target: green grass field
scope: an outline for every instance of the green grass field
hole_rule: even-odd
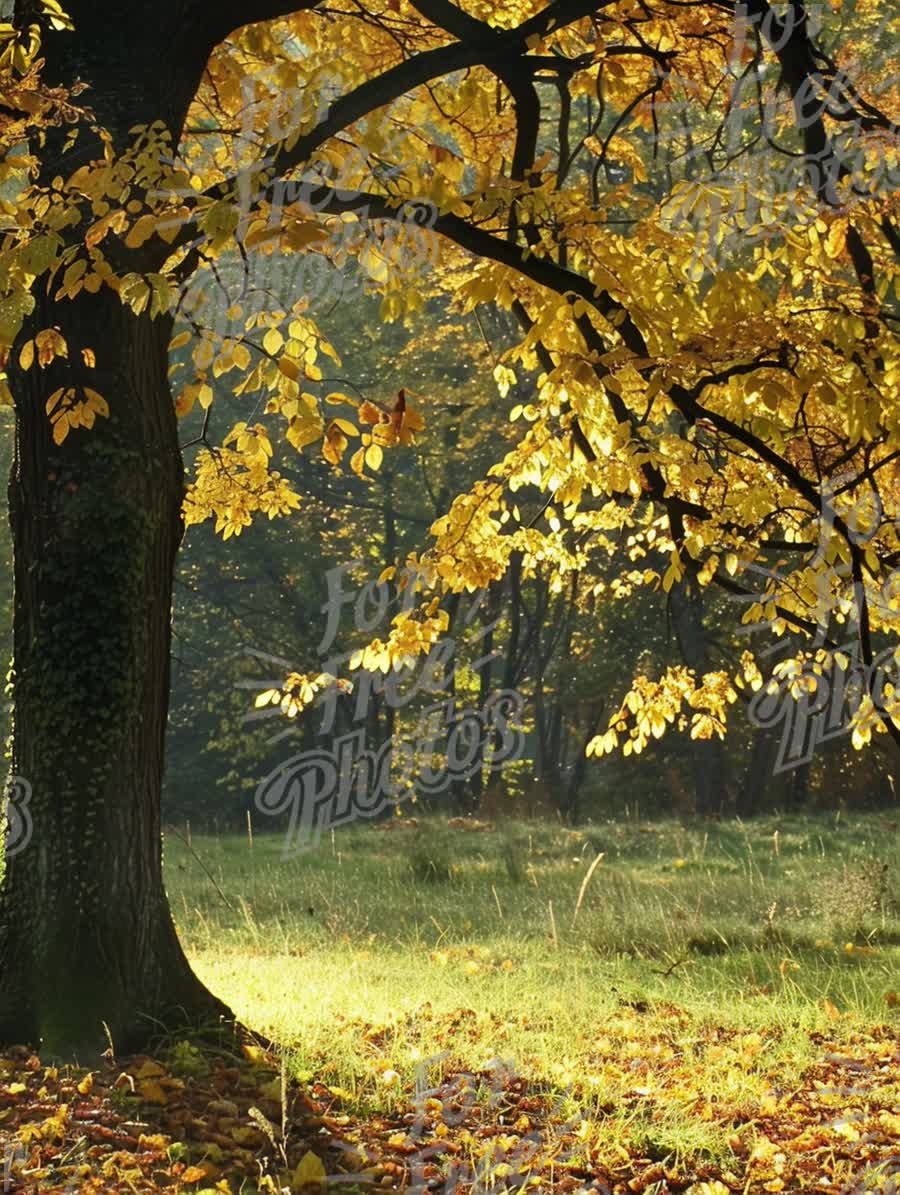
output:
[[[281,836],[192,837],[192,850],[173,832],[166,835],[167,880],[179,931],[200,976],[251,1026],[285,1044],[287,1068],[300,1080],[327,1091],[344,1117],[409,1125],[427,1087],[442,1100],[467,1078],[481,1128],[515,1087],[519,1116],[498,1117],[510,1158],[526,1124],[541,1124],[541,1149],[557,1153],[561,1175],[618,1174],[635,1184],[622,1190],[670,1189],[656,1184],[706,1178],[710,1190],[843,1189],[862,1168],[900,1155],[900,1007],[900,902],[897,827],[883,816],[832,815],[686,827],[676,823],[597,823],[576,831],[545,823],[505,822],[481,833],[448,827],[445,818],[387,830],[363,824],[326,835],[315,849],[284,861]],[[429,1127],[459,1154],[475,1150],[471,1116],[458,1127]],[[528,1166],[546,1176],[547,1157]]]

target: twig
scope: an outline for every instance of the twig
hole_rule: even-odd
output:
[[[688,955],[675,960],[666,970],[654,969],[653,973],[663,977],[667,977],[671,975],[677,967],[689,961]]]
[[[215,878],[187,840],[174,826],[170,826],[169,830],[177,836],[188,848],[193,856],[205,872],[223,901],[230,910],[236,914],[238,912],[225,895]]]

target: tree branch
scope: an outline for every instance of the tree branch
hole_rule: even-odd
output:
[[[273,171],[283,177],[307,161],[324,142],[360,119],[423,84],[468,66],[526,62],[529,40],[562,28],[608,6],[614,0],[557,0],[512,30],[495,32],[491,37],[456,43],[418,54],[362,84],[333,103],[323,121],[295,142],[289,150],[282,141],[266,147],[261,156],[270,178]],[[241,181],[233,176],[204,193],[204,198],[225,199],[233,197]],[[176,240],[173,247],[190,239],[189,235]],[[287,11],[300,11],[301,5]],[[271,7],[279,7],[278,0]]]
[[[785,20],[776,16],[767,0],[747,0],[747,13],[758,23],[781,67],[783,79],[791,94],[798,128],[801,134],[810,186],[819,201],[833,208],[841,206],[836,184],[850,172],[835,152],[833,142],[825,126],[824,116],[828,111],[827,99],[818,94],[825,90],[821,71],[816,60],[820,53],[812,44],[808,30],[808,17],[801,3],[789,3]],[[873,260],[857,227],[850,223],[847,233],[847,249],[861,289],[870,302],[877,299]],[[868,334],[874,337],[878,327],[869,319],[867,323]],[[865,123],[864,114],[855,113],[861,125]],[[879,127],[883,118],[873,121]]]

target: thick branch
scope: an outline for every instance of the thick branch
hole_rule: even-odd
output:
[[[419,86],[460,69],[477,64],[502,66],[525,61],[529,40],[562,28],[606,7],[614,0],[557,0],[512,30],[498,31],[493,36],[465,42],[458,41],[444,47],[420,53],[364,83],[332,104],[324,120],[294,143],[289,150],[282,141],[267,147],[261,155],[270,178],[273,171],[282,176],[308,161],[313,153],[326,141],[371,112],[383,107]],[[208,191],[205,196],[216,199],[233,197],[240,183],[237,178],[230,178]],[[443,23],[438,25],[452,33]]]
[[[809,38],[808,19],[802,4],[794,2],[788,6],[788,15],[784,21],[776,17],[767,0],[748,0],[746,8],[754,22],[758,22],[782,70],[782,76],[791,94],[797,123],[803,142],[808,177],[812,191],[820,201],[832,207],[841,206],[836,184],[850,171],[837,155],[823,118],[828,111],[827,98],[822,95],[824,81],[816,60],[817,52]],[[872,257],[857,228],[851,224],[847,234],[847,247],[860,287],[871,302],[877,296]],[[868,320],[868,334],[874,336],[878,328]],[[861,125],[865,122],[860,114]]]

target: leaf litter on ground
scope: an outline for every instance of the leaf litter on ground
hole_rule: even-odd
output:
[[[546,1191],[592,1195],[664,1194],[722,1195],[803,1190],[837,1195],[896,1190],[900,1171],[900,1046],[895,1030],[884,1024],[834,1040],[809,1032],[814,1062],[787,1086],[763,1066],[764,1094],[752,1102],[690,1085],[698,1049],[716,1052],[726,1066],[761,1068],[768,1036],[691,1024],[677,1005],[654,1010],[671,1021],[671,1032],[640,1037],[641,1007],[624,1004],[621,1024],[634,1023],[633,1036],[607,1024],[598,1035],[596,1084],[582,1081],[552,1090],[497,1057],[475,1072],[454,1064],[453,1042],[475,1014],[463,1007],[445,1021],[445,1054],[418,1068],[412,1085],[391,1069],[382,1073],[398,1089],[391,1110],[362,1115],[342,1089],[290,1077],[289,1060],[248,1044],[235,1055],[210,1054],[183,1041],[155,1056],[108,1059],[92,1070],[48,1065],[24,1046],[0,1054],[0,1143],[3,1191],[17,1195],[61,1195],[165,1191],[188,1195],[308,1195],[335,1186],[354,1194],[376,1189],[422,1195],[495,1195]],[[666,1146],[666,1129],[675,1117],[718,1131],[727,1148],[718,1155]],[[365,1038],[376,1047],[386,1027],[371,1025]]]

